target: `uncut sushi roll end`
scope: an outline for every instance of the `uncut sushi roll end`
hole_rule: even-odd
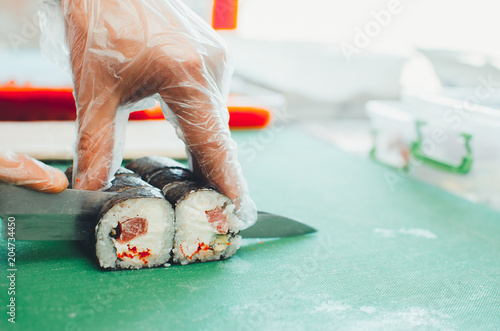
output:
[[[105,191],[119,193],[104,204],[99,213],[98,220],[95,230],[95,237],[90,246],[95,248],[95,254],[101,267],[107,269],[138,269],[146,267],[152,267],[165,266],[170,259],[174,235],[174,211],[170,203],[166,201],[160,191],[144,181],[136,174],[124,168],[120,168],[117,172],[110,188]],[[66,176],[71,177],[72,167],[66,171]]]
[[[191,171],[179,163],[166,157],[152,156],[133,160],[125,166],[139,175],[150,184],[160,189],[165,197],[175,207],[175,232],[173,254],[173,262],[183,264],[224,259],[228,258],[235,254],[241,243],[241,238],[238,234],[243,224],[236,214],[236,205],[226,196],[217,191],[214,187],[200,182]]]

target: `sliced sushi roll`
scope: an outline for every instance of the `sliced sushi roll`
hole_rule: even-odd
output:
[[[229,198],[219,192],[212,186],[199,182],[191,171],[178,162],[165,157],[153,156],[132,160],[126,167],[138,174],[152,185],[162,190],[163,195],[175,207],[175,232],[173,254],[173,262],[183,264],[224,259],[228,258],[235,254],[241,243],[241,236],[238,234],[242,224],[236,214],[235,206]]]
[[[174,211],[172,206],[164,197],[160,191],[144,181],[136,174],[124,168],[120,168],[115,175],[110,188],[105,191],[119,193],[104,204],[100,211],[95,229],[95,252],[101,267],[112,269],[136,269],[147,267],[163,266],[169,261],[173,245],[174,231]],[[70,170],[65,173],[70,174]]]

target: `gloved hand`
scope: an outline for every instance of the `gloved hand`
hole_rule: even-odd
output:
[[[256,221],[256,208],[249,196],[247,185],[237,158],[236,143],[231,139],[228,123],[229,116],[225,102],[228,92],[232,69],[229,65],[224,41],[203,21],[178,0],[61,0],[60,8],[66,31],[66,45],[60,42],[69,54],[74,83],[74,95],[76,100],[78,133],[74,169],[74,187],[78,189],[98,190],[107,186],[122,160],[125,128],[129,111],[141,107],[135,103],[152,95],[160,101],[165,116],[176,128],[177,134],[186,144],[188,155],[192,169],[234,201],[238,209],[238,214],[247,227]],[[44,33],[56,31],[47,15],[42,14],[42,29]],[[45,35],[41,41],[51,40]]]
[[[17,154],[9,150],[0,147],[0,182],[4,182],[22,186],[35,190],[51,193],[58,193],[65,190],[68,185],[67,179],[63,172],[47,165],[24,154]]]

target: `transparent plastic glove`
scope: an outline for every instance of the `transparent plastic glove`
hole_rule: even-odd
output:
[[[23,186],[34,190],[51,193],[58,193],[66,189],[68,182],[63,172],[47,165],[24,154],[17,154],[9,150],[0,147],[0,182]]]
[[[107,186],[122,159],[125,127],[129,111],[138,108],[137,102],[151,95],[160,101],[166,118],[176,127],[177,134],[186,144],[192,169],[236,203],[239,215],[247,227],[256,221],[256,208],[249,196],[247,185],[237,158],[236,144],[231,138],[228,126],[228,113],[225,102],[229,87],[231,72],[223,40],[212,29],[181,2],[176,0],[62,0],[60,5],[62,21],[66,30],[66,45],[53,41],[46,35],[41,39],[52,46],[62,45],[59,53],[69,52],[74,84],[74,94],[78,112],[77,116],[78,134],[75,160],[74,187],[78,189],[98,190]],[[47,34],[53,33],[55,39],[59,33],[52,20],[44,16],[42,7],[42,31]]]

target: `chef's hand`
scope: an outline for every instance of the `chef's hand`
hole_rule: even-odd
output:
[[[74,187],[78,189],[97,190],[107,187],[122,159],[125,127],[129,113],[124,107],[149,96],[156,95],[160,101],[166,118],[174,125],[179,136],[186,144],[192,169],[234,201],[237,206],[239,215],[247,226],[256,221],[256,208],[249,196],[247,185],[237,158],[236,143],[232,140],[228,126],[229,117],[225,101],[228,92],[232,70],[228,63],[224,42],[209,26],[177,0],[61,0],[61,7],[66,26],[66,34],[73,75],[78,127],[77,150],[75,161]]]
[[[55,168],[49,166],[24,154],[18,154],[6,149],[0,147],[0,182],[23,186],[34,190],[52,193],[58,193],[65,190],[68,185],[68,181],[63,172]]]

